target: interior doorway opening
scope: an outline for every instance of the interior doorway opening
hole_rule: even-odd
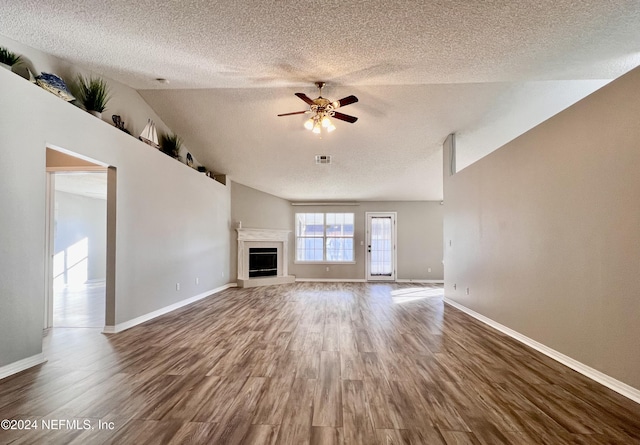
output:
[[[54,172],[54,214],[53,223],[54,227],[53,278],[53,327],[103,327],[105,322],[106,274],[106,221],[107,175],[106,171]]]
[[[61,327],[102,328],[108,324],[109,313],[113,314],[113,269],[109,262],[115,256],[109,253],[114,247],[114,225],[115,197],[111,190],[115,190],[115,186],[110,186],[110,182],[115,182],[115,169],[69,152],[47,148],[47,223],[46,267],[47,268],[44,328]]]

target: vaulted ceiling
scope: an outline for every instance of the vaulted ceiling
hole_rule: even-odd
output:
[[[292,200],[438,200],[442,198],[441,145],[448,133],[458,133],[459,167],[464,167],[640,63],[640,3],[636,0],[574,0],[504,1],[462,0],[440,1],[333,1],[202,1],[158,2],[154,0],[112,1],[15,0],[3,3],[0,19],[1,34],[134,87],[184,142],[201,162],[243,184]],[[280,113],[304,110],[307,106],[293,94],[300,91],[313,98],[317,96],[313,81],[327,81],[323,96],[335,100],[354,93],[361,100],[340,111],[360,118],[355,124],[336,122],[336,132],[316,136],[302,127],[305,116],[276,117]],[[332,165],[314,165],[314,155],[332,154]],[[169,84],[159,84],[155,78],[168,78]]]

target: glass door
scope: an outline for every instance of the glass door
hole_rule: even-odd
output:
[[[367,281],[373,281],[377,280],[386,281],[396,281],[396,212],[366,212],[367,228]]]

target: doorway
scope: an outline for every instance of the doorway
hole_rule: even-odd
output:
[[[113,305],[113,298],[109,298],[113,288],[113,270],[110,252],[113,248],[114,206],[113,182],[115,184],[115,169],[65,151],[59,151],[47,148],[46,269],[46,286],[44,328],[60,327],[69,328],[103,328],[107,325],[109,302]]]
[[[53,223],[54,227],[53,278],[53,314],[52,327],[103,327],[105,322],[106,260],[106,221],[107,175],[106,171],[80,171],[76,172],[54,172],[54,212]]]
[[[396,212],[366,212],[366,240],[367,244],[366,275],[367,281],[395,281],[397,274],[396,268],[397,258],[396,241],[397,237],[396,230]]]

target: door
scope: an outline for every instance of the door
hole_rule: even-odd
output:
[[[396,281],[396,212],[366,212],[366,226],[367,258],[366,265],[368,281]]]

